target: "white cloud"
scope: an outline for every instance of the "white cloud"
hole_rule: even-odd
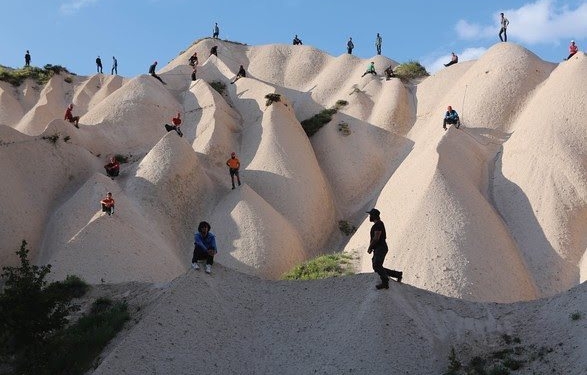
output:
[[[62,14],[70,15],[75,13],[82,8],[97,2],[99,0],[72,0],[72,1],[65,3],[60,6],[60,10]]]
[[[508,38],[520,42],[532,45],[537,44],[558,44],[563,39],[581,39],[587,36],[587,3],[583,3],[575,9],[571,9],[567,6],[559,6],[557,0],[538,0],[533,3],[528,3],[517,9],[502,10],[510,22],[508,29]],[[458,21],[455,27],[457,34],[461,39],[470,40],[492,38],[496,38],[499,31],[500,10],[493,15],[493,25],[482,25],[463,20]]]
[[[487,48],[479,47],[477,48],[468,48],[459,53],[455,51],[455,52],[459,58],[459,62],[461,62],[478,59],[482,55],[486,52]],[[429,73],[433,74],[444,68],[444,64],[449,62],[451,59],[451,53],[445,55],[437,57],[437,58],[427,63],[425,61],[424,65]]]

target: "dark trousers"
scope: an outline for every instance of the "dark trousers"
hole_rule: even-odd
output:
[[[102,66],[101,64],[97,64],[97,71],[98,73],[102,73]]]
[[[348,54],[352,54],[352,50],[354,49],[351,48],[347,48],[347,52]]]
[[[165,124],[165,128],[167,131],[168,132],[174,130],[175,130],[181,138],[183,136],[183,134],[179,127],[167,124]]]
[[[377,54],[380,55],[381,55],[381,45],[376,45]]]
[[[566,60],[568,60],[577,53],[575,52],[571,53],[570,53],[567,58]]]
[[[448,63],[443,65],[446,67],[450,66],[457,63],[457,61],[451,61]]]
[[[117,65],[113,66],[111,70],[111,74],[117,74],[117,66],[115,66]]]
[[[195,248],[193,253],[192,262],[193,263],[197,262],[199,260],[206,260],[206,264],[211,265],[213,265],[214,256],[210,255],[206,252],[203,252]]]
[[[457,125],[456,126],[457,130],[460,126],[460,119],[446,119],[446,117],[443,121],[443,128],[446,129],[446,125],[449,124]]]
[[[234,181],[234,176],[236,176],[239,187],[241,184],[239,175],[239,171],[240,170],[236,169],[229,168],[229,171],[231,178],[232,187],[235,188]]]
[[[104,204],[102,202],[101,207],[102,205],[102,211],[108,213],[108,215],[112,215],[112,214],[114,210],[114,206],[108,207]]]
[[[105,167],[106,172],[109,177],[115,177],[119,175],[119,168],[107,167]]]
[[[500,40],[503,42],[507,42],[507,29],[503,27],[500,29],[499,36]],[[503,33],[503,37],[502,39],[502,35]]]
[[[387,247],[381,247],[379,248],[375,248],[373,252],[372,263],[373,270],[380,276],[381,283],[386,286],[389,284],[389,277],[398,278],[402,276],[402,272],[385,268],[383,265],[388,249]]]

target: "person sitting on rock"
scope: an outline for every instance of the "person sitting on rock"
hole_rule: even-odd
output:
[[[72,102],[67,108],[65,113],[64,120],[66,120],[70,122],[71,123],[73,123],[76,128],[79,128],[79,125],[78,125],[80,117],[78,116],[73,116],[72,111],[74,106]]]
[[[176,117],[173,117],[172,120],[172,124],[174,125],[165,124],[165,128],[168,132],[172,130],[175,130],[181,138],[183,135],[183,134],[180,128],[181,122],[180,113],[178,112]]]
[[[451,106],[447,106],[447,111],[444,118],[443,124],[443,128],[446,132],[447,128],[446,125],[449,124],[454,124],[458,130],[459,126],[460,128],[460,121],[458,113],[454,110],[453,110]]]
[[[101,202],[102,212],[106,212],[109,216],[114,214],[114,210],[115,202],[113,198],[112,197],[112,193],[108,192],[105,198],[101,200]]]
[[[574,40],[572,40],[570,45],[569,46],[569,54],[566,60],[568,60],[578,52],[578,46],[576,45]]]
[[[374,62],[371,62],[367,70],[361,77],[363,77],[367,74],[377,75],[376,70],[375,72]]]
[[[384,72],[386,77],[386,80],[390,80],[392,78],[396,77],[395,73],[393,68],[391,64]]]
[[[451,52],[451,61],[446,64],[443,65],[446,67],[450,66],[452,65],[458,63],[458,56],[453,52]]]
[[[214,261],[214,257],[217,252],[216,240],[214,234],[210,232],[211,228],[210,223],[203,221],[198,224],[198,230],[194,236],[194,249],[192,259],[192,268],[195,270],[199,270],[198,260],[206,260],[205,272],[209,274],[211,273],[211,267]]]
[[[233,84],[239,79],[242,77],[246,77],[246,72],[243,66],[244,65],[240,65],[239,71],[238,72],[236,76],[232,82],[229,83]]]
[[[149,70],[149,74],[153,77],[157,79],[163,84],[165,85],[166,83],[156,74],[155,70],[158,63],[157,61],[153,61],[155,62],[150,66]]]
[[[110,162],[104,166],[106,173],[109,177],[113,178],[119,175],[120,165],[119,161],[113,156],[110,160]]]
[[[296,34],[293,40],[293,45],[301,45],[303,44],[301,40],[301,39],[298,38],[297,34]]]

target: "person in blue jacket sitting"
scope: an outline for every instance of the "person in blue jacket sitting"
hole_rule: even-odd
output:
[[[453,110],[451,106],[448,106],[447,111],[444,118],[443,124],[443,128],[446,132],[447,128],[447,124],[454,124],[458,130],[459,126],[460,128],[460,121],[458,113],[454,110]]]
[[[198,226],[198,230],[194,236],[194,248],[192,260],[192,269],[199,270],[198,260],[206,260],[205,272],[209,274],[211,273],[211,266],[213,265],[214,257],[217,253],[217,249],[215,235],[210,232],[211,227],[209,223],[205,221],[201,221]]]

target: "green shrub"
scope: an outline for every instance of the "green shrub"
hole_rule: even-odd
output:
[[[476,356],[471,359],[469,366],[472,370],[474,370],[476,374],[485,374],[485,370],[484,368],[486,363],[485,359],[478,356]]]
[[[332,116],[337,113],[340,108],[348,104],[348,102],[344,100],[338,100],[333,107],[323,110],[319,113],[308,119],[302,121],[301,124],[308,137],[310,137],[316,133],[319,129],[332,120]]]
[[[114,157],[119,163],[123,164],[128,162],[129,157],[125,155],[120,154],[116,154]]]
[[[581,312],[577,312],[579,311],[575,312],[571,314],[570,315],[571,320],[576,321],[576,320],[580,320],[582,317],[582,316]]]
[[[521,368],[522,366],[522,362],[518,360],[508,357],[503,361],[503,365],[508,368],[512,370],[517,370]]]
[[[290,280],[311,280],[350,275],[354,273],[351,266],[352,257],[347,254],[338,253],[320,256],[295,267],[294,269],[283,276],[283,279]]]
[[[20,249],[16,252],[20,260],[20,267],[2,267],[2,272],[0,276],[5,282],[4,289],[0,295],[0,346],[0,353],[5,353],[15,365],[18,373],[34,373],[38,368],[38,364],[33,363],[35,358],[45,358],[45,352],[53,335],[65,326],[68,314],[77,310],[78,306],[70,304],[70,297],[65,293],[55,293],[53,288],[48,288],[45,279],[51,270],[51,265],[39,266],[31,265],[28,256],[27,242],[23,239]]]
[[[264,97],[267,99],[266,104],[266,106],[268,106],[275,102],[279,102],[281,101],[281,97],[280,94],[275,93],[271,93],[269,94],[268,94]]]
[[[64,81],[67,83],[71,83],[73,82],[73,78],[72,80],[71,76],[68,76],[64,78]]]
[[[47,140],[48,142],[54,144],[52,145],[56,145],[56,144],[60,136],[60,134],[58,133],[54,133],[56,134],[40,137],[44,140]]]
[[[451,351],[450,351],[448,359],[449,359],[448,372],[449,374],[454,373],[460,369],[462,365],[461,364],[461,363],[457,358],[454,347],[451,347]]]
[[[8,82],[14,86],[19,86],[28,78],[33,79],[38,85],[43,85],[49,81],[54,74],[59,74],[63,72],[71,74],[66,68],[56,65],[46,64],[44,68],[32,67],[27,67],[19,69],[13,69],[0,66],[0,81],[4,81]]]
[[[398,65],[394,70],[394,74],[403,81],[408,81],[416,78],[425,77],[429,76],[429,74],[423,66],[419,62],[415,61],[411,61]]]
[[[85,374],[92,366],[95,360],[109,341],[121,330],[130,317],[126,303],[122,302],[115,302],[106,298],[100,298],[94,302],[89,314],[83,316],[74,324],[64,330],[53,339],[51,343],[52,350],[45,367],[48,374]]]
[[[343,135],[347,136],[351,134],[351,129],[350,131],[348,123],[344,122],[340,122],[338,125],[338,129]]]
[[[53,293],[62,294],[64,298],[72,299],[75,298],[79,298],[85,295],[90,288],[89,284],[88,284],[77,276],[73,275],[68,275],[64,281],[57,281],[49,284],[48,289]]]
[[[503,366],[499,364],[497,364],[492,367],[488,373],[488,375],[509,375],[510,373],[508,369]]]
[[[214,81],[210,83],[210,86],[222,95],[223,95],[226,89],[226,85],[222,82],[218,81]]]
[[[355,232],[357,228],[349,223],[349,222],[344,220],[340,220],[338,223],[338,227],[341,232],[347,236],[351,235]]]

